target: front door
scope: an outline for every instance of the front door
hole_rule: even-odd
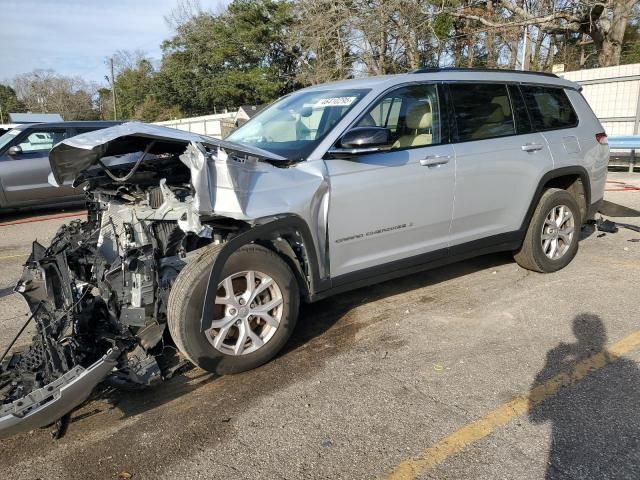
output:
[[[419,263],[447,255],[453,202],[455,162],[452,146],[446,144],[441,121],[439,93],[437,84],[412,84],[392,91],[379,100],[353,126],[377,126],[389,128],[394,138],[392,150],[348,158],[326,160],[331,185],[328,227],[331,277],[335,278],[351,273],[359,275],[374,274],[378,271],[401,267],[398,261]]]

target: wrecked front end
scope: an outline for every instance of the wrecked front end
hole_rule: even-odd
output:
[[[187,263],[196,260],[200,251],[209,244],[224,243],[254,226],[254,220],[282,211],[294,211],[309,221],[322,214],[326,182],[322,173],[306,167],[298,169],[276,159],[266,159],[258,152],[233,150],[222,142],[182,132],[140,124],[127,124],[72,138],[53,148],[51,158],[53,180],[59,184],[71,178],[88,193],[87,221],[75,221],[61,227],[48,247],[35,242],[16,288],[32,310],[27,331],[35,331],[28,347],[5,354],[0,365],[0,438],[24,431],[55,424],[54,436],[63,435],[71,411],[87,400],[99,383],[130,389],[146,387],[164,380],[189,365],[174,346],[167,327],[167,305],[172,283]],[[288,204],[290,198],[299,199],[299,204]],[[281,194],[273,196],[276,185]]]
[[[26,300],[31,311],[30,321],[35,330],[31,344],[24,350],[6,357],[0,367],[0,385],[3,397],[0,413],[0,436],[7,436],[28,429],[45,426],[62,417],[56,434],[63,432],[66,414],[85,401],[96,386],[106,379],[112,386],[133,388],[148,386],[170,376],[185,364],[165,342],[165,309],[170,284],[187,260],[187,252],[210,240],[181,230],[172,212],[158,212],[160,205],[135,205],[122,200],[129,196],[122,191],[113,195],[97,193],[97,199],[90,202],[87,222],[76,221],[61,228],[47,248],[36,242],[16,288]],[[158,214],[169,220],[155,221]],[[173,195],[169,186],[163,185],[169,195]],[[210,232],[201,227],[199,232],[205,235]]]

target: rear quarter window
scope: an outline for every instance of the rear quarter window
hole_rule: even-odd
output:
[[[576,127],[578,123],[578,117],[563,88],[541,86],[523,85],[521,89],[535,129],[540,130],[549,130]]]

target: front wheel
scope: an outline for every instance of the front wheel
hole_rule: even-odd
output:
[[[214,315],[211,328],[203,333],[200,326],[205,292],[209,275],[221,246],[211,246],[198,258],[189,263],[179,274],[170,291],[167,312],[169,329],[176,346],[191,362],[204,369],[219,374],[237,373],[258,367],[273,358],[287,342],[296,324],[299,305],[299,289],[294,275],[289,266],[274,252],[258,245],[249,245],[240,248],[229,257],[223,269],[215,300]]]
[[[577,253],[581,223],[581,213],[575,197],[565,190],[554,188],[550,188],[543,193],[531,219],[521,249],[514,254],[515,261],[522,267],[534,271],[546,273],[560,270],[570,263]]]

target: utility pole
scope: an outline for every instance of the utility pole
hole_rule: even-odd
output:
[[[2,105],[0,103],[0,124],[4,124],[4,120],[3,115]]]
[[[113,110],[114,120],[117,120],[116,94],[115,89],[114,66],[114,64],[113,57],[110,58],[111,81],[112,100],[113,104]]]
[[[529,33],[527,24],[524,25],[523,40],[523,50],[521,64],[521,70],[523,71],[528,70],[528,60],[529,54],[528,50],[529,46],[528,45],[528,41]],[[524,2],[522,2],[522,8],[527,12],[527,4]]]
[[[521,64],[521,70],[523,71],[528,70],[528,59],[529,55],[528,48],[529,48],[528,43],[528,25],[524,26],[523,50],[523,52]]]

